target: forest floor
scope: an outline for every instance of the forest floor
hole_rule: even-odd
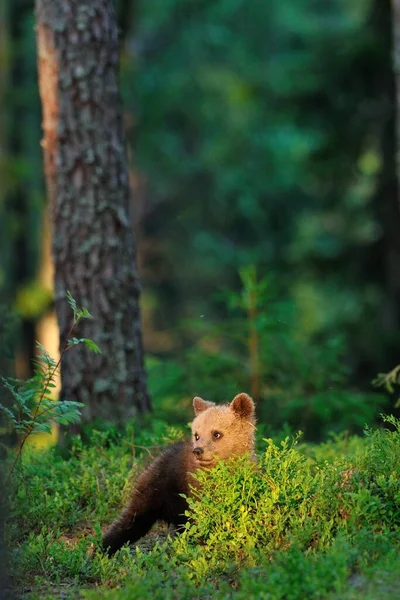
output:
[[[118,513],[140,471],[156,448],[180,437],[181,431],[160,424],[152,431],[143,431],[133,437],[132,432],[92,432],[85,441],[75,437],[67,451],[54,447],[28,451],[14,476],[7,527],[11,562],[10,576],[14,597],[28,600],[83,599],[129,600],[198,598],[292,600],[392,600],[400,595],[400,424],[394,420],[388,426],[370,430],[366,437],[337,436],[319,445],[300,443],[290,439],[258,440],[260,455],[259,469],[254,470],[247,461],[221,464],[209,474],[202,484],[202,497],[190,505],[193,523],[183,535],[169,537],[170,529],[160,524],[133,547],[123,547],[111,560],[98,550],[102,531]]]

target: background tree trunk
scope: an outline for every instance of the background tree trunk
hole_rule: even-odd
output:
[[[53,251],[55,266],[55,300],[62,345],[71,326],[72,315],[66,299],[66,291],[70,291],[79,305],[87,306],[94,317],[93,321],[83,321],[77,337],[91,337],[101,346],[102,355],[94,355],[81,346],[66,354],[62,367],[62,398],[82,401],[85,405],[84,418],[89,420],[97,417],[117,421],[150,409],[143,359],[139,304],[139,283],[136,269],[133,230],[130,215],[130,194],[127,161],[123,135],[122,112],[118,82],[118,37],[115,11],[112,0],[36,0],[39,78],[43,115],[45,173],[49,196],[52,205]]]
[[[396,94],[396,165],[398,177],[398,190],[400,189],[400,183],[399,179],[400,175],[400,0],[391,0],[392,8],[392,28],[393,50],[393,68],[395,80]],[[398,191],[399,200],[400,200],[400,195]]]
[[[400,325],[400,238],[399,234],[400,218],[400,0],[392,0],[392,15],[390,15],[390,2],[381,2],[377,0],[376,21],[384,35],[390,39],[390,28],[392,24],[392,68],[390,68],[390,55],[387,60],[388,68],[380,71],[380,85],[381,89],[387,90],[388,102],[384,106],[385,110],[382,115],[382,145],[383,165],[379,180],[377,199],[379,206],[378,215],[382,230],[381,248],[382,252],[382,270],[384,287],[386,292],[382,309],[382,328],[384,333],[389,334],[386,364],[394,360],[399,351],[399,342],[396,338]]]
[[[378,244],[377,256],[381,259],[377,271],[380,282],[385,291],[381,309],[382,331],[386,337],[387,345],[385,364],[393,360],[399,351],[398,333],[400,326],[400,204],[399,188],[400,178],[400,115],[400,0],[391,0],[395,10],[391,16],[390,0],[376,0],[373,16],[375,25],[383,39],[390,40],[391,26],[393,31],[393,44],[388,43],[385,55],[387,59],[380,69],[377,78],[377,86],[381,91],[380,125],[381,129],[381,149],[383,162],[378,181],[375,203],[377,219],[381,227],[381,238]]]

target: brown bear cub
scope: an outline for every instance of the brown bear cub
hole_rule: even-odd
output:
[[[244,392],[236,396],[230,404],[219,406],[195,396],[193,403],[195,417],[192,423],[192,439],[172,444],[159,456],[148,467],[139,477],[131,496],[128,505],[122,513],[111,525],[103,535],[103,548],[111,556],[127,542],[133,543],[146,534],[155,522],[159,520],[172,524],[179,530],[183,527],[187,520],[184,514],[188,507],[187,502],[180,494],[188,495],[194,482],[190,475],[200,468],[208,468],[215,465],[217,459],[225,460],[231,457],[247,454],[254,455],[255,408],[253,400]]]

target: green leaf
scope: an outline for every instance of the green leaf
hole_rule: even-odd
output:
[[[15,431],[18,433],[24,434],[28,432],[28,427],[21,423],[17,423],[17,425],[15,425]]]
[[[66,293],[67,297],[67,300],[75,315],[78,311],[78,310],[76,302],[71,293],[68,289]]]
[[[70,346],[77,345],[84,342],[84,338],[80,338],[80,339],[74,337],[74,338],[69,339],[67,343],[69,347]]]
[[[49,422],[45,422],[41,423],[35,423],[35,424],[31,432],[32,436],[33,434],[44,433],[51,433],[51,423]]]
[[[12,425],[15,426],[18,422],[14,415],[12,411],[6,407],[4,405],[0,404],[0,409],[7,418]]]
[[[36,364],[43,362],[47,367],[51,367],[54,368],[57,364],[55,360],[51,357],[47,350],[39,343],[41,342],[36,341],[36,346],[39,350],[40,351],[39,358],[35,360]]]
[[[93,340],[86,338],[83,340],[86,346],[93,352],[98,354],[102,353],[101,349],[99,347]]]
[[[70,346],[77,345],[82,343],[86,345],[92,352],[97,353],[101,353],[101,351],[97,344],[92,340],[87,338],[71,338],[68,342],[69,347]]]
[[[92,316],[86,307],[83,307],[80,311],[80,316],[83,318],[91,319],[93,318]]]
[[[78,308],[77,304],[75,300],[69,291],[67,291],[67,299],[69,304],[73,311],[74,315],[74,324],[82,318],[92,319],[92,317],[90,313],[86,307]]]
[[[60,401],[56,403],[55,404],[56,408],[60,413],[65,412],[72,409],[77,410],[81,410],[79,409],[83,408],[84,404],[79,402],[74,401],[70,401],[64,400],[66,401]]]

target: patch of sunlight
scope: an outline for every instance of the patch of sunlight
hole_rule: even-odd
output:
[[[16,299],[16,309],[19,314],[25,317],[32,318],[36,317],[43,313],[52,300],[52,291],[42,286],[36,281],[32,281],[19,288]]]
[[[44,316],[39,322],[36,329],[36,335],[38,340],[49,353],[51,357],[58,361],[59,357],[59,331],[55,311],[52,311]],[[59,426],[52,424],[52,433],[48,434],[44,433],[37,434],[28,438],[27,443],[31,448],[39,449],[49,447],[57,443],[59,431]],[[61,386],[60,375],[58,372],[55,376],[55,388],[51,390],[51,396],[54,397],[54,401],[58,401]]]
[[[59,432],[59,428],[56,424],[52,424],[52,430],[50,434],[44,433],[40,433],[33,435],[29,436],[26,442],[26,446],[34,450],[38,450],[44,448],[48,448],[55,445],[57,443]]]
[[[361,155],[358,162],[358,167],[363,174],[368,175],[374,175],[381,170],[382,164],[382,160],[381,156],[377,150],[370,148]]]
[[[39,322],[37,325],[36,332],[37,339],[55,361],[59,361],[59,330],[55,311],[53,310],[45,315]],[[60,389],[60,378],[58,373],[56,377],[56,391],[58,396]]]

